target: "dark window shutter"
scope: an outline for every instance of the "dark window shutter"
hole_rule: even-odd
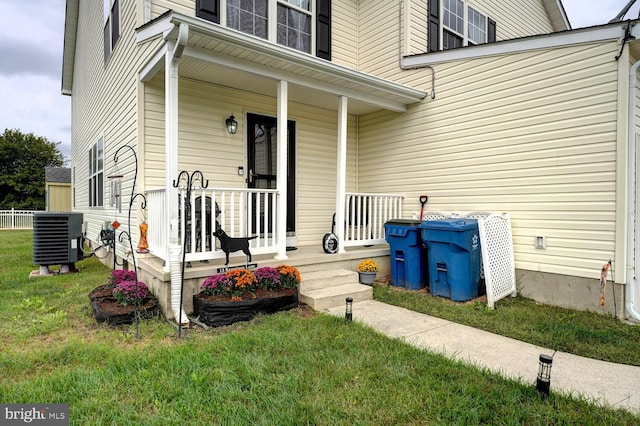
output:
[[[316,0],[316,56],[323,59],[331,60],[331,0]]]
[[[220,22],[220,0],[196,0],[196,16],[219,24]]]
[[[112,23],[111,28],[112,26],[111,43],[111,51],[115,47],[120,35],[120,19],[119,0],[116,0],[113,4],[111,15]]]
[[[440,0],[429,0],[428,7],[428,33],[427,48],[428,52],[433,52],[439,50],[440,32],[440,24],[439,20],[440,8]]]
[[[107,63],[110,56],[111,51],[111,47],[110,24],[110,19],[108,18],[105,24],[104,31],[103,29],[104,49],[104,65],[106,66]]]
[[[491,43],[496,41],[496,22],[488,17],[488,22],[487,27],[488,31],[487,32],[487,43]]]

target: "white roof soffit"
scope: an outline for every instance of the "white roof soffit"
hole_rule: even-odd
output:
[[[74,69],[78,16],[79,4],[79,0],[66,0],[66,7],[63,56],[61,89],[62,95],[71,95],[72,92]]]
[[[544,7],[548,14],[552,25],[555,32],[567,30],[571,30],[571,25],[567,16],[561,0],[542,0]]]
[[[402,58],[402,66],[408,68],[447,62],[457,60],[473,59],[491,56],[496,56],[535,50],[554,48],[600,41],[611,40],[624,38],[626,23],[624,22],[561,32],[502,41],[474,46],[415,55]]]
[[[219,49],[214,50],[187,44],[181,57],[204,61],[275,80],[284,80],[300,86],[376,105],[381,108],[404,113],[407,105],[419,102],[427,96],[425,91],[389,81],[364,73],[281,46],[196,18],[174,12],[170,12],[137,29],[137,42],[141,43],[161,35],[165,40],[174,40],[177,35],[177,29],[180,24],[188,24],[190,37],[195,36],[210,38]],[[148,81],[159,71],[164,68],[164,54],[167,45],[163,45],[145,65],[140,73],[140,81]]]

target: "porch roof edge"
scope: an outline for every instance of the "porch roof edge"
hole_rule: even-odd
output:
[[[61,73],[61,93],[64,95],[72,95],[76,46],[77,31],[79,12],[79,0],[66,0],[64,36],[63,53],[63,57]]]
[[[174,11],[171,11],[160,16],[154,20],[136,29],[138,44],[159,36],[172,39],[174,32],[168,28],[168,22],[177,27],[181,24],[186,24],[190,27],[190,31],[214,38],[219,41],[281,61],[293,64],[303,70],[340,78],[351,87],[355,84],[378,91],[385,99],[399,101],[406,105],[422,101],[427,95],[426,91],[408,86],[378,77],[315,57],[305,53],[269,42],[213,23],[209,23],[199,18],[185,15]]]
[[[559,48],[573,45],[612,40],[621,40],[624,36],[624,28],[630,21],[577,29],[499,41],[494,43],[490,43],[447,50],[406,56],[402,58],[403,67],[412,67],[437,64],[460,60],[469,60],[492,56],[519,53],[535,50]]]

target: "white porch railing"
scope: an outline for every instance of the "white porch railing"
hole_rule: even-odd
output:
[[[147,222],[148,226],[147,238],[149,249],[151,253],[167,262],[169,261],[168,254],[168,249],[169,237],[165,231],[165,225],[169,219],[165,207],[166,191],[163,189],[147,191],[145,195],[146,199]]]
[[[12,208],[11,210],[0,210],[0,230],[23,229],[33,229],[33,218],[36,212],[32,210],[16,210]]]
[[[182,202],[186,196],[186,189],[179,189],[179,199],[180,237],[186,236],[186,249],[185,260],[189,262],[221,258],[225,257],[216,238],[212,234],[217,229],[221,229],[231,237],[255,237],[248,242],[252,255],[277,252],[277,191],[268,189],[216,188],[191,191],[191,214],[186,213],[186,203]],[[165,211],[165,189],[148,191],[146,195],[149,227],[148,236],[149,249],[152,253],[166,261],[168,260],[168,237],[164,231],[168,217]]]
[[[402,203],[405,196],[397,194],[346,193],[345,212],[345,246],[361,246],[385,243],[384,224],[388,220],[402,217]]]
[[[221,228],[231,237],[257,237],[249,241],[251,254],[277,253],[277,202],[278,194],[277,190],[233,188],[235,189],[214,188],[191,191],[191,215],[185,212],[185,203],[179,201],[180,236],[185,235],[187,239],[185,260],[189,262],[221,258],[226,256],[220,249],[219,242],[212,234],[216,229]],[[347,193],[345,207],[345,246],[364,246],[385,243],[384,224],[388,220],[402,217],[402,209],[403,195],[393,194]],[[148,241],[150,252],[168,262],[168,237],[165,231],[165,225],[168,217],[165,211],[165,189],[146,191],[147,205]],[[179,189],[179,200],[184,200],[187,190]]]

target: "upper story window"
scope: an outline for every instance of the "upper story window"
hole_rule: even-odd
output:
[[[104,63],[106,64],[120,36],[120,13],[119,0],[103,0],[104,20]]]
[[[487,42],[487,30],[486,32],[487,22],[488,18],[484,15],[477,11],[471,7],[468,7],[468,28],[467,32],[468,36],[468,44],[481,44]]]
[[[224,22],[227,27],[307,53],[313,53],[325,59],[330,59],[331,34],[330,29],[331,0],[196,0],[196,16],[218,23]]]
[[[283,45],[305,52],[311,53],[312,27],[312,16],[310,4],[308,0],[290,0],[277,3],[277,43]]]
[[[88,183],[89,187],[89,206],[94,207],[103,206],[103,196],[104,174],[103,170],[104,166],[104,149],[103,138],[101,137],[92,147],[89,151],[89,179]]]
[[[226,21],[228,27],[262,38],[268,39],[268,0],[227,0],[227,17]]]
[[[444,50],[486,43],[495,41],[496,33],[496,23],[484,14],[473,7],[466,5],[465,0],[429,0],[428,51]]]

